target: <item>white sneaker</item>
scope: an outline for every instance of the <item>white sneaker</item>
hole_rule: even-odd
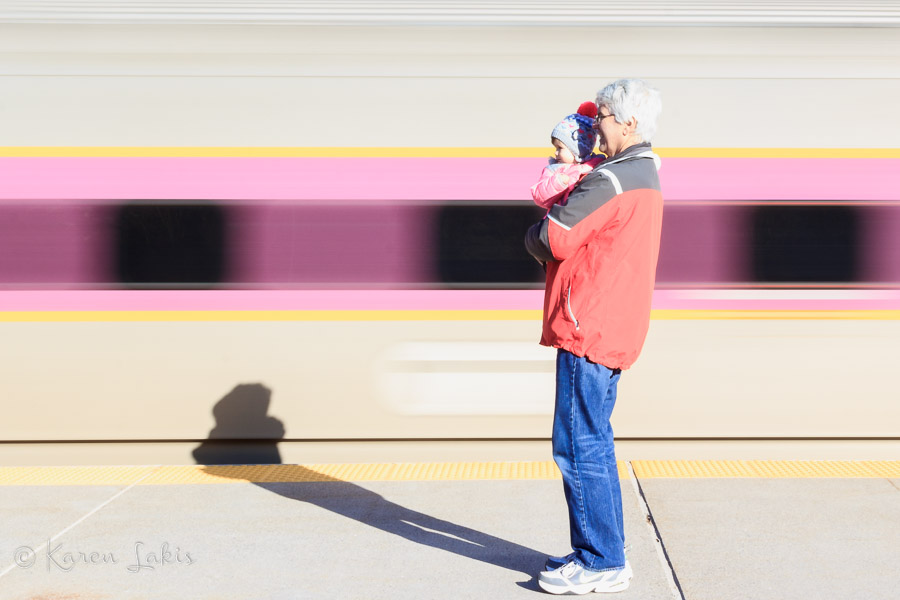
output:
[[[557,569],[571,561],[575,553],[573,552],[565,556],[551,556],[546,559],[544,567],[544,570],[549,571]],[[624,554],[626,558],[626,563],[625,567],[629,570],[629,574],[631,568],[629,563],[627,557],[631,549],[631,545],[627,543],[624,550]]]
[[[541,572],[538,577],[538,584],[544,590],[552,594],[570,594],[579,595],[591,592],[616,592],[628,589],[633,573],[628,562],[621,570],[593,571],[585,569],[573,561],[555,570]]]

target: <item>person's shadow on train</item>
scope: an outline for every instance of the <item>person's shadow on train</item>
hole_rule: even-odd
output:
[[[289,499],[307,503],[416,543],[436,548],[532,576],[541,568],[546,555],[512,542],[401,506],[364,487],[313,471],[300,465],[285,465],[271,469],[289,469],[289,482],[253,482],[261,488]],[[282,421],[267,415],[272,391],[260,384],[244,384],[236,387],[216,404],[212,412],[217,422],[206,441],[193,451],[194,460],[207,472],[217,477],[243,478],[233,470],[221,465],[282,464],[276,441],[283,438],[285,430]],[[518,585],[537,590],[534,579]]]
[[[271,399],[271,390],[260,384],[240,384],[216,403],[212,411],[215,422],[214,428],[209,432],[208,439],[199,445],[192,453],[197,464],[210,465],[235,464],[280,464],[282,460],[277,445],[279,440],[284,438],[285,430],[282,421],[267,415]]]

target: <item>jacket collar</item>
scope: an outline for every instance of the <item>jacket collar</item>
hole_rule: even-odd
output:
[[[630,146],[619,154],[607,160],[611,161],[615,160],[616,161],[633,156],[652,149],[650,142],[643,142]]]
[[[653,152],[650,142],[643,142],[631,146],[616,156],[608,159],[599,164],[597,168],[602,168],[608,165],[635,158],[652,158],[656,166],[657,170],[659,170],[661,163],[660,157]]]

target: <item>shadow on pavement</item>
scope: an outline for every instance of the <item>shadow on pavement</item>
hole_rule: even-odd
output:
[[[364,487],[310,470],[298,465],[292,466],[291,482],[253,482],[257,486],[286,498],[308,503],[407,540],[532,576],[542,567],[545,554],[482,532],[403,507]],[[218,477],[240,477],[234,472],[214,465],[282,464],[277,442],[284,437],[285,429],[282,421],[267,415],[272,391],[260,384],[241,384],[215,404],[213,413],[216,423],[208,438],[192,452],[197,464],[207,465],[204,470]],[[520,586],[537,589],[533,581]],[[386,566],[391,559],[385,556]],[[468,500],[461,496],[460,503]]]
[[[308,503],[410,541],[454,553],[466,557],[529,575],[537,573],[546,558],[546,554],[473,529],[409,509],[388,500],[382,496],[359,485],[331,478],[321,481],[298,483],[256,483],[259,487],[288,498]],[[317,473],[310,472],[310,476],[323,477]],[[466,498],[461,496],[460,501],[465,502]]]

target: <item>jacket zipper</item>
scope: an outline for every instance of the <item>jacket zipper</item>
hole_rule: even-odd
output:
[[[571,283],[568,288],[567,295],[567,310],[572,320],[575,324],[575,329],[579,331],[579,322],[573,313],[570,301],[571,293]]]

